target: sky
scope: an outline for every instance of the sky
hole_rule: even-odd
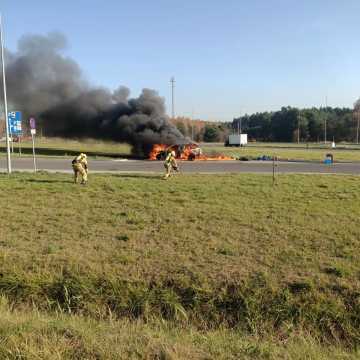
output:
[[[5,45],[12,51],[16,50],[18,40],[25,34],[45,34],[57,30],[68,38],[68,47],[64,52],[64,56],[71,57],[81,66],[87,79],[95,85],[114,89],[121,85],[129,87],[133,96],[137,96],[143,88],[156,89],[166,100],[167,110],[171,113],[171,92],[170,77],[175,76],[175,116],[184,116],[213,121],[230,121],[240,114],[277,110],[284,106],[308,107],[325,105],[326,99],[329,106],[351,107],[360,96],[360,0],[136,0],[64,0],[60,1],[38,0],[2,0],[0,4],[0,10],[3,16]]]

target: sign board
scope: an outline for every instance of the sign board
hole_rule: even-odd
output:
[[[30,129],[31,135],[36,135],[36,129]]]
[[[22,118],[22,115],[20,111],[10,111],[12,112],[8,112],[8,119],[9,127],[9,131],[11,134],[12,135],[21,135],[22,133],[22,126],[21,122]]]
[[[30,129],[34,129],[34,130],[36,129],[36,125],[35,118],[31,117],[29,120],[30,125]]]

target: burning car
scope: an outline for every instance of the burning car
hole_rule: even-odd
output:
[[[171,145],[161,144],[154,144],[151,153],[150,151],[149,160],[165,160],[166,156],[169,151],[175,151],[176,159],[181,160],[193,161],[196,160],[233,160],[233,157],[226,156],[222,154],[204,155],[201,149],[197,143],[187,141],[179,142],[175,144]]]
[[[193,161],[194,160],[199,159],[203,156],[202,151],[198,144],[191,142],[182,142],[184,143],[179,143],[171,145],[161,144],[156,144],[154,145],[149,157],[150,160],[165,160],[166,156],[169,151],[175,151],[176,159]]]

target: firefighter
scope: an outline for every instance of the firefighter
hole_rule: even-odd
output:
[[[81,184],[84,185],[87,183],[88,166],[86,154],[82,153],[73,159],[72,164],[73,169],[74,173],[74,183],[77,183],[80,174],[82,179]]]
[[[171,171],[174,170],[174,171],[178,171],[178,168],[176,160],[176,156],[175,151],[169,151],[166,157],[164,164],[166,171],[164,178],[165,179],[169,179],[167,178],[171,176]]]

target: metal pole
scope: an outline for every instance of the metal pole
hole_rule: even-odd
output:
[[[194,109],[192,109],[191,116],[191,140],[194,141]]]
[[[359,143],[359,128],[360,122],[359,124],[360,120],[360,112],[358,112],[356,113],[357,121],[357,126],[356,141],[358,145]]]
[[[327,120],[326,116],[328,115],[325,115],[325,121],[324,136],[324,142],[326,145],[327,141]]]
[[[297,142],[299,145],[300,141],[300,115],[298,112],[298,123],[297,138]]]
[[[5,67],[4,48],[3,29],[2,20],[2,16],[0,13],[0,28],[1,48],[2,70],[3,80],[3,84],[4,104],[6,128],[6,135],[7,157],[7,171],[9,174],[12,172],[11,165],[10,144],[9,137],[9,129],[8,112],[7,101],[6,82]]]
[[[276,168],[275,159],[275,155],[273,155],[273,163],[272,161],[273,168],[272,166],[273,173],[272,171],[273,179],[273,185],[275,185],[275,166]]]
[[[327,141],[327,97],[326,95],[325,102],[325,112],[324,129],[324,142],[326,145]]]
[[[175,79],[173,76],[170,81],[171,82],[172,90],[172,119],[176,118],[175,117],[174,102],[174,93],[175,83]]]
[[[243,134],[242,133],[242,112],[240,109],[238,123],[238,127],[239,135]]]
[[[34,133],[33,135],[32,133],[32,140],[33,154],[33,158],[34,172],[38,171],[37,170],[36,165],[35,148]]]

